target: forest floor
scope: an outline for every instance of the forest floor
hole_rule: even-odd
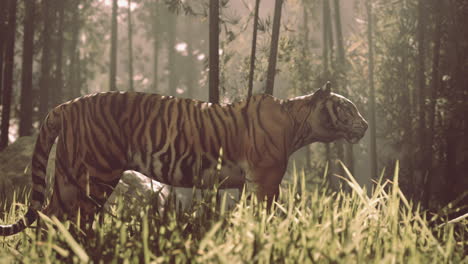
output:
[[[174,204],[169,201],[163,211],[152,203],[141,207],[141,201],[135,201],[134,210],[123,209],[123,201],[112,208],[111,214],[105,214],[101,225],[97,220],[93,226],[94,237],[90,238],[80,234],[73,227],[76,223],[61,223],[55,218],[42,217],[42,221],[49,231],[42,233],[42,240],[37,240],[35,228],[30,228],[20,234],[0,239],[0,262],[43,263],[226,263],[468,263],[468,219],[449,221],[441,215],[429,214],[405,198],[398,186],[398,168],[392,180],[382,180],[376,183],[372,191],[363,190],[349,173],[345,181],[350,191],[331,192],[324,177],[306,183],[304,173],[294,173],[293,180],[282,185],[280,199],[269,212],[254,199],[246,199],[244,195],[232,210],[225,207],[226,196],[216,195],[216,189],[202,192],[203,199],[194,202],[184,211],[176,210]],[[25,210],[25,205],[13,206],[0,222],[13,223]]]

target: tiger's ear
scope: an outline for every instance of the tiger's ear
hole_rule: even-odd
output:
[[[325,85],[317,91],[321,98],[322,96],[322,98],[330,96],[331,92],[331,84],[328,80]]]
[[[331,85],[330,81],[325,82],[327,83],[320,89],[327,95],[330,95],[331,93]]]

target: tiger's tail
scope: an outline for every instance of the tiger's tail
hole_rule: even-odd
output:
[[[8,236],[16,234],[22,231],[33,223],[38,217],[37,211],[41,210],[44,203],[46,191],[46,170],[48,162],[48,158],[52,147],[61,129],[62,124],[60,114],[62,108],[58,107],[50,112],[45,119],[40,129],[39,135],[38,135],[32,157],[32,190],[31,203],[26,214],[22,218],[12,225],[0,225],[0,236]]]

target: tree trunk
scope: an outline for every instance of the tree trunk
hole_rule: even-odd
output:
[[[368,20],[368,27],[367,31],[368,39],[368,73],[369,77],[370,97],[369,103],[370,127],[370,150],[369,154],[370,158],[370,174],[371,178],[376,178],[378,174],[377,169],[377,163],[376,140],[376,122],[375,111],[376,113],[375,104],[375,98],[374,75],[374,62],[373,31],[373,25],[372,8],[370,0],[367,0],[366,5],[367,14]]]
[[[414,197],[417,187],[415,187],[414,162],[414,133],[412,125],[412,121],[414,117],[412,109],[413,105],[411,101],[411,94],[412,90],[409,84],[410,77],[409,76],[409,65],[408,61],[410,48],[407,43],[409,43],[408,38],[408,28],[401,24],[400,33],[401,38],[404,38],[404,43],[407,44],[403,46],[402,55],[402,62],[398,65],[400,65],[400,70],[399,72],[402,83],[402,89],[401,102],[402,112],[408,114],[403,120],[403,124],[404,134],[402,144],[407,148],[406,152],[408,156],[403,160],[407,160],[406,161],[409,180],[409,191],[410,189],[409,197],[412,198]]]
[[[78,80],[78,76],[80,70],[78,66],[79,65],[78,61],[80,60],[80,55],[78,47],[79,41],[80,23],[81,23],[79,15],[79,10],[78,5],[79,7],[80,0],[73,0],[72,15],[72,21],[71,28],[72,39],[70,45],[69,58],[70,56],[69,76],[68,95],[65,97],[68,99],[79,97],[81,94],[81,86]]]
[[[270,50],[269,61],[267,73],[266,87],[265,92],[267,94],[273,95],[274,83],[276,72],[276,66],[278,46],[281,21],[281,15],[283,0],[275,0],[275,6],[273,22],[272,34]]]
[[[57,53],[56,58],[55,81],[55,86],[53,98],[52,102],[54,107],[62,103],[63,101],[63,60],[63,53],[64,31],[63,33],[64,25],[64,0],[59,0],[57,5],[58,19],[57,37],[56,50]]]
[[[176,40],[176,33],[177,29],[176,24],[177,20],[176,19],[176,14],[172,13],[169,13],[168,32],[168,67],[169,71],[168,90],[169,94],[174,96],[176,95],[177,83],[176,60],[176,54],[175,50]]]
[[[210,0],[209,15],[209,29],[210,27],[209,36],[209,102],[214,103],[219,103],[219,0]]]
[[[32,133],[32,117],[33,113],[32,96],[32,83],[33,65],[34,43],[34,28],[35,6],[35,1],[26,1],[25,4],[24,30],[23,43],[22,72],[21,81],[20,115],[19,136],[30,136]]]
[[[4,69],[3,85],[2,108],[2,114],[0,132],[0,152],[8,145],[9,135],[9,127],[11,107],[12,91],[13,81],[14,59],[15,40],[16,24],[16,20],[17,0],[10,0],[8,8],[8,30],[6,36],[5,62]]]
[[[303,0],[302,2],[303,8],[303,22],[304,40],[304,45],[303,43],[304,52],[308,52],[309,48],[309,17],[307,5],[306,3],[308,2],[307,0]]]
[[[159,82],[158,73],[159,51],[160,46],[159,29],[160,24],[159,23],[159,4],[157,0],[153,3],[152,15],[153,25],[152,24],[153,34],[153,88],[154,92],[158,92],[158,80]]]
[[[109,83],[110,87],[110,91],[117,91],[116,79],[117,65],[117,44],[118,28],[117,15],[118,9],[118,5],[117,0],[113,0],[112,3],[112,8],[111,29],[111,44],[110,65],[110,78]]]
[[[425,102],[425,25],[425,18],[427,15],[425,12],[424,4],[425,0],[418,0],[418,25],[417,30],[418,46],[417,69],[418,91],[418,121],[419,155],[418,167],[422,174],[424,175],[426,171],[424,161],[424,156],[427,150],[425,146],[425,109],[426,111]]]
[[[82,92],[83,94],[87,94],[89,93],[89,89],[87,85],[83,85],[85,86],[81,85],[86,82],[86,79],[84,78],[83,77],[81,69],[82,61],[78,56],[78,58],[76,62],[76,72],[77,84],[76,91],[81,93]],[[76,55],[79,56],[79,54]]]
[[[249,75],[248,92],[248,96],[246,97],[250,98],[252,95],[255,66],[256,52],[257,31],[257,30],[259,11],[260,0],[256,0],[255,5],[254,17],[253,24],[253,29],[252,44],[251,48],[250,67]]]
[[[345,61],[345,51],[343,42],[342,27],[341,20],[341,16],[339,0],[334,0],[335,16],[335,17],[336,39],[337,43],[338,62],[340,63],[340,68],[345,68],[344,67]],[[342,69],[343,73],[345,71]]]
[[[330,30],[329,29],[330,26],[329,23],[330,20],[328,19],[327,14],[329,14],[329,5],[328,0],[323,0],[322,11],[322,51],[323,71],[322,75],[323,75],[324,80],[328,81],[330,77],[329,66],[329,51],[332,45],[329,41],[330,39],[328,36]],[[328,165],[328,171],[330,172],[334,171],[334,165],[332,160],[331,143],[325,143],[326,153],[326,158]],[[339,184],[335,180],[335,178],[331,178],[330,181],[332,187],[337,188]]]
[[[327,47],[326,51],[327,61],[327,70],[324,75],[327,82],[332,78],[331,74],[330,69],[336,68],[333,58],[333,47],[334,43],[333,38],[333,30],[331,14],[330,4],[329,0],[324,0],[323,7],[324,15],[323,13],[324,25],[324,38],[326,39]],[[335,152],[338,160],[343,160],[343,144],[339,141],[329,144],[329,153],[328,157],[330,162],[329,165],[329,171],[334,174],[338,172],[339,170],[342,175],[345,171],[341,171],[341,168],[337,171],[335,159]],[[339,87],[335,84],[338,84],[337,80],[332,80],[334,83],[334,87]],[[338,182],[336,182],[335,187],[338,187]],[[334,177],[332,181],[335,181]],[[339,181],[337,178],[336,180]]]
[[[440,51],[442,34],[441,33],[442,20],[441,16],[442,2],[438,0],[434,0],[433,2],[435,13],[435,29],[433,39],[434,44],[433,49],[432,72],[432,83],[430,98],[430,102],[428,108],[428,122],[427,136],[428,136],[426,144],[427,146],[427,150],[426,157],[424,163],[430,165],[434,164],[433,151],[434,132],[435,110],[435,102],[437,98],[437,92],[438,94],[440,80],[439,73]],[[425,208],[429,208],[429,203],[431,191],[432,179],[433,175],[432,171],[433,171],[432,167],[428,167],[428,177],[426,183],[423,200],[423,204]]]
[[[8,8],[7,10],[9,0],[3,0],[5,1],[0,1],[0,36],[6,36],[7,32],[7,26],[8,12],[7,14]],[[0,106],[2,101],[3,81],[4,63],[5,43],[5,38],[1,37],[3,38],[0,38]]]
[[[194,91],[196,87],[196,75],[197,71],[196,66],[196,58],[193,53],[194,51],[193,47],[194,39],[192,31],[193,31],[192,22],[193,21],[191,17],[187,17],[186,27],[187,47],[187,58],[188,62],[187,65],[188,70],[186,74],[186,88],[187,86],[186,97],[188,98],[192,98],[195,93]]]
[[[333,28],[331,15],[331,11],[330,4],[329,0],[325,0],[327,1],[324,1],[324,8],[325,14],[326,26],[325,28],[327,29],[326,34],[327,41],[329,45],[328,53],[329,59],[329,63],[332,64],[333,62],[333,54],[334,50],[333,47],[334,43],[333,36]],[[333,64],[329,66],[333,67]]]
[[[303,14],[303,23],[302,27],[303,33],[303,43],[302,45],[303,51],[304,56],[308,56],[306,55],[309,54],[309,11],[307,7],[307,0],[303,0],[302,2]],[[310,145],[306,147],[305,163],[305,167],[304,165],[306,171],[311,171],[312,167],[311,168],[312,152],[312,146]],[[294,95],[298,95],[296,91],[294,91]]]
[[[129,66],[128,64],[129,70],[129,91],[134,91],[133,76],[133,56],[132,37],[133,33],[132,30],[131,11],[131,0],[128,0],[128,7],[127,11],[128,21],[128,60]]]
[[[322,57],[324,60],[324,73],[323,77],[326,81],[330,81],[330,67],[332,62],[333,56],[332,57],[333,51],[333,32],[331,20],[331,12],[330,7],[329,0],[323,0],[322,11],[322,28],[323,26],[322,38],[323,46],[325,47],[322,51]]]
[[[49,109],[49,87],[51,87],[51,79],[52,81],[51,72],[51,49],[52,51],[51,42],[51,36],[53,27],[52,6],[50,0],[43,0],[42,5],[44,19],[44,23],[42,35],[43,37],[41,61],[40,93],[39,112],[39,118],[42,120],[46,115]]]
[[[346,65],[345,50],[343,40],[341,18],[341,16],[339,0],[334,0],[335,18],[336,43],[337,45],[337,58],[338,64],[336,68],[342,78],[342,83],[337,85],[342,87],[338,90],[339,93],[345,96],[349,96],[346,90],[347,82]],[[342,141],[337,143],[338,155],[343,161],[346,165],[349,171],[353,174],[354,170],[353,157],[353,148],[352,144],[346,143]]]

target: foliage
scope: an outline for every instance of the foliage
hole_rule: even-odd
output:
[[[43,222],[50,228],[44,234],[44,241],[38,241],[34,230],[30,229],[16,236],[3,239],[0,256],[5,261],[56,263],[76,263],[91,260],[95,263],[183,263],[188,262],[243,263],[248,262],[271,263],[462,263],[468,263],[466,254],[468,226],[466,218],[449,224],[443,216],[429,215],[404,197],[398,185],[398,166],[392,181],[378,181],[368,196],[351,175],[347,175],[346,182],[353,192],[332,192],[329,188],[325,177],[316,178],[313,184],[306,184],[304,172],[295,172],[292,181],[282,187],[280,201],[269,212],[253,198],[249,200],[244,194],[234,209],[228,211],[225,206],[225,197],[218,197],[216,189],[204,191],[201,200],[196,201],[185,211],[178,210],[172,201],[161,212],[154,202],[144,205],[135,201],[133,211],[123,211],[121,203],[114,207],[111,214],[105,214],[102,226],[96,221],[94,228],[94,237],[85,237],[79,234],[70,222],[61,223],[53,218],[43,217]],[[12,207],[2,222],[12,222],[23,212]]]

